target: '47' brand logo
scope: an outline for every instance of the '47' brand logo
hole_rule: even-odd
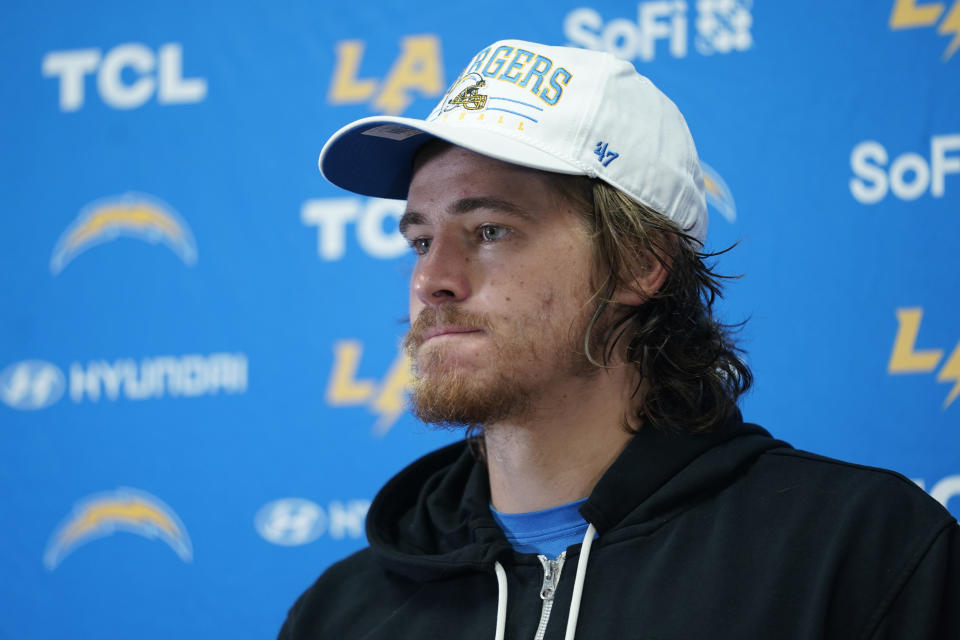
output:
[[[915,349],[923,314],[922,308],[901,308],[896,311],[899,325],[888,367],[889,374],[929,373],[935,371],[943,358],[945,352],[941,349]],[[937,381],[943,383],[947,381],[954,384],[944,402],[943,409],[947,409],[960,393],[960,344],[959,342],[937,374]]]
[[[605,167],[609,165],[614,160],[619,157],[618,153],[608,150],[608,143],[600,141],[596,143],[595,149],[593,153],[598,156],[598,161]]]
[[[895,0],[890,18],[890,28],[896,30],[935,26],[946,11],[946,4],[942,2],[921,2],[917,0]],[[954,0],[953,4],[937,28],[937,33],[943,36],[950,35],[954,37],[944,52],[942,60],[945,62],[951,58],[960,46],[960,0]]]

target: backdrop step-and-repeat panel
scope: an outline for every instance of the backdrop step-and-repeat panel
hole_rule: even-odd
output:
[[[121,2],[80,3],[11,1],[0,10],[0,113],[0,306],[0,639],[273,637],[295,597],[331,562],[363,546],[363,518],[376,489],[405,462],[460,435],[429,430],[404,414],[408,369],[400,350],[412,257],[396,227],[404,203],[359,197],[325,184],[315,164],[325,137],[352,119],[378,113],[425,115],[476,50],[507,37],[612,51],[652,78],[685,112],[705,166],[711,215],[709,248],[740,244],[719,260],[724,271],[744,276],[731,284],[722,311],[727,321],[749,320],[740,334],[758,383],[744,403],[745,416],[800,447],[905,473],[951,510],[960,514],[960,0],[811,1],[679,0],[448,4],[416,0],[347,4],[281,0],[273,3]]]

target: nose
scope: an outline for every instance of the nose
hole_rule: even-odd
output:
[[[427,253],[420,257],[415,268],[411,282],[412,293],[425,305],[434,307],[447,303],[455,303],[462,302],[470,296],[471,290],[469,273],[470,259],[457,245],[455,241],[435,237]]]

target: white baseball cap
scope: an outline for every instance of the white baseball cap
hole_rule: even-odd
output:
[[[676,105],[628,62],[606,53],[577,48],[549,46],[517,40],[501,40],[478,52],[426,119],[385,116],[362,118],[338,130],[325,144],[318,160],[321,173],[333,184],[366,196],[405,199],[411,179],[414,154],[426,143],[435,138],[505,162],[546,171],[599,178],[678,224],[686,233],[703,244],[708,224],[703,178],[694,142],[684,119]]]

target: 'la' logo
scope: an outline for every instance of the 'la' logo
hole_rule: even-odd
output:
[[[943,349],[915,349],[923,314],[922,308],[901,308],[896,311],[899,325],[888,367],[889,374],[929,373],[935,370],[943,358],[944,353]],[[954,386],[943,403],[944,410],[960,395],[960,344],[959,342],[937,375],[937,382],[952,382]]]
[[[373,78],[357,78],[363,57],[366,42],[359,40],[344,40],[336,44],[336,63],[328,97],[331,104],[357,104],[373,99],[372,107],[377,111],[395,115],[404,111],[413,100],[412,94],[415,90],[425,97],[439,96],[444,90],[441,49],[439,38],[433,35],[405,36],[401,42],[401,51],[383,82]]]
[[[357,406],[368,405],[378,418],[373,428],[375,435],[382,436],[388,432],[404,409],[407,390],[413,381],[409,359],[403,351],[399,354],[381,382],[356,377],[363,350],[362,343],[354,340],[341,340],[334,345],[335,361],[327,389],[327,401],[332,406]]]

